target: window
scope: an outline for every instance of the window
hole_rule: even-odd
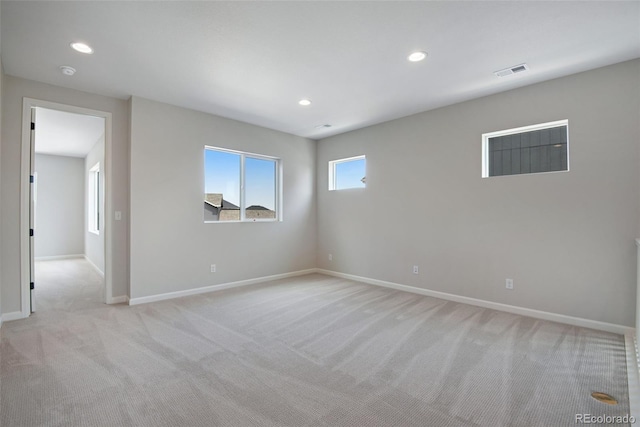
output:
[[[568,119],[554,122],[483,134],[483,154],[482,177],[489,177],[505,175],[525,174],[545,172],[569,171],[568,152]]]
[[[366,188],[366,157],[363,155],[354,157],[336,160],[329,162],[329,190],[339,190],[355,188]]]
[[[280,187],[280,160],[276,158],[254,154],[211,147],[205,147],[205,173],[204,222],[239,221],[273,221],[281,218],[280,209],[281,192]]]
[[[98,163],[89,170],[88,183],[88,231],[99,235],[100,225],[100,219],[99,215],[100,209],[100,164]]]

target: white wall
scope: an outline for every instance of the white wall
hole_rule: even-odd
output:
[[[84,214],[85,225],[84,230],[84,242],[85,254],[88,260],[104,274],[104,257],[105,259],[104,244],[105,239],[104,232],[104,220],[105,216],[104,205],[104,197],[101,198],[99,211],[100,225],[99,235],[88,231],[88,209],[85,207]],[[104,134],[95,144],[84,160],[84,170],[85,196],[88,202],[88,186],[90,169],[98,163],[100,163],[100,195],[104,196],[104,168],[105,164],[104,159]]]
[[[640,202],[639,158],[640,126],[640,60],[635,60],[443,108],[321,140],[318,144],[317,170],[318,224],[318,266],[326,269],[480,299],[622,325],[634,326],[636,267],[634,238],[639,234]],[[486,178],[481,178],[481,133],[558,120],[569,119],[571,172]],[[362,154],[367,156],[367,189],[331,192],[327,191],[327,161]],[[515,290],[505,290],[505,278],[514,278]],[[412,265],[420,265],[420,275],[412,274]]]
[[[113,221],[112,235],[113,273],[113,296],[118,296],[128,294],[128,252],[129,148],[128,140],[129,122],[129,110],[127,101],[64,88],[10,76],[5,76],[3,91],[3,122],[1,138],[2,161],[0,198],[0,208],[2,235],[0,246],[0,257],[2,264],[2,312],[6,314],[21,311],[20,262],[20,186],[22,114],[23,98],[26,97],[103,111],[112,113],[113,122],[112,147],[112,180],[113,210],[123,211],[123,221]]]
[[[316,212],[315,197],[315,141],[207,114],[133,97],[131,103],[131,279],[131,297],[135,298],[306,269],[315,267]],[[284,221],[259,223],[203,223],[204,175],[204,145],[210,145],[278,157],[282,159],[284,171]],[[218,273],[209,272],[211,263],[216,263]]]
[[[84,254],[84,206],[85,201],[84,190],[84,159],[80,158],[42,154],[35,154],[35,171],[37,175],[37,182],[36,221],[34,233],[35,258]]]

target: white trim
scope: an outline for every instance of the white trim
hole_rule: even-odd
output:
[[[50,261],[57,260],[72,259],[83,258],[86,256],[82,254],[69,254],[71,255],[67,255],[49,256],[35,257],[35,261]]]
[[[538,130],[547,129],[564,126],[568,126],[568,119],[564,119],[556,121],[543,123],[504,130],[496,131],[482,134],[483,138],[491,138],[501,136],[509,135],[519,133],[523,133]]]
[[[100,276],[104,278],[105,276],[104,272],[103,271],[99,269],[99,267],[93,263],[93,262],[87,255],[83,255],[83,257],[94,269]],[[108,301],[107,302],[108,304]]]
[[[640,376],[639,378],[640,361],[638,355],[638,349],[634,331],[625,334],[625,344],[627,368],[628,386],[629,401],[630,407],[629,415],[635,417],[636,420],[640,420]]]
[[[281,220],[270,218],[265,218],[263,219],[250,219],[240,220],[212,221],[204,221],[205,224],[212,224],[223,223],[227,224],[238,223],[244,223],[265,222],[281,222]]]
[[[23,319],[29,316],[24,316],[22,312],[18,311],[14,312],[12,312],[3,314],[2,317],[2,322],[4,322],[22,319]]]
[[[594,329],[623,335],[635,331],[635,329],[631,327],[603,322],[532,309],[484,300],[405,285],[328,270],[322,269],[317,269],[318,273],[352,280],[413,293],[442,299],[501,311],[524,316],[576,326]]]
[[[23,318],[29,317],[30,313],[29,244],[29,202],[30,142],[31,108],[39,107],[79,114],[89,115],[104,118],[105,124],[104,172],[103,177],[105,185],[105,217],[103,222],[105,234],[105,289],[104,302],[112,300],[112,231],[113,227],[111,211],[112,199],[112,113],[59,103],[24,97],[23,101],[20,186],[20,231],[21,311]]]
[[[284,175],[283,170],[284,172],[283,160],[279,159],[277,163],[277,190],[276,199],[277,203],[276,208],[277,209],[276,216],[277,221],[283,222],[284,218],[284,184],[283,186]]]
[[[353,157],[331,160],[328,163],[328,191],[337,191],[353,189],[359,189],[366,188],[366,179],[364,183],[364,187],[351,187],[338,190],[336,187],[336,166],[339,164],[354,161],[361,160],[365,160],[365,179],[366,177],[366,155],[361,155],[357,156],[353,156]]]
[[[636,244],[637,248],[636,275],[636,318],[635,323],[636,321],[636,332],[635,341],[640,343],[640,239],[635,239]]]
[[[226,289],[239,287],[261,283],[281,279],[299,276],[316,273],[317,269],[314,268],[310,269],[302,270],[286,273],[273,275],[227,283],[197,288],[154,295],[129,299],[129,305],[135,305],[170,299],[199,294],[212,292]]]
[[[330,163],[336,164],[348,162],[363,159],[367,158],[366,157],[365,155],[357,155],[359,156],[347,157],[349,158],[344,158],[333,160],[330,161]]]
[[[239,179],[240,189],[239,187],[240,192],[239,197],[239,218],[241,222],[245,221],[246,213],[245,215],[246,205],[246,200],[245,194],[246,190],[245,183],[245,168],[246,156],[243,152],[240,155],[240,169],[239,173],[240,173]]]
[[[107,304],[113,304],[128,303],[129,301],[129,297],[126,295],[121,295],[123,296],[113,297],[108,301],[107,300]]]
[[[31,132],[30,128],[31,116],[31,109],[33,104],[24,99],[23,102],[21,160],[20,191],[20,252],[21,314],[24,319],[30,315],[30,264],[29,241],[29,212],[30,208],[29,183],[31,148]]]

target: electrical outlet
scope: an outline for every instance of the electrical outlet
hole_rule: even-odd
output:
[[[212,273],[216,273],[216,264],[211,264],[210,271]]]
[[[514,290],[513,289],[513,279],[506,278],[506,289]]]
[[[413,267],[413,274],[419,274],[419,266],[415,265]]]
[[[332,261],[332,254],[328,254],[328,260],[331,261]]]

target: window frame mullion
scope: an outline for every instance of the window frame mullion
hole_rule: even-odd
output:
[[[245,162],[246,156],[243,152],[240,155],[240,220],[241,222],[245,221]]]

